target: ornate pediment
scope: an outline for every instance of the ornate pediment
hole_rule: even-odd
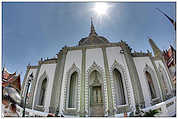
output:
[[[101,66],[100,68],[99,64],[98,66],[94,60],[93,63],[89,68],[87,71],[89,73],[93,72],[92,71],[96,70],[100,73],[103,73],[103,70]]]
[[[76,65],[74,62],[70,68],[67,73],[69,77],[74,71],[75,73],[75,71],[79,73],[80,70],[79,69]]]

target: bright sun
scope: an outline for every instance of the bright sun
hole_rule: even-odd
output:
[[[107,9],[108,11],[109,5],[106,3],[96,3],[93,9],[97,14],[99,16],[106,15],[107,13]]]

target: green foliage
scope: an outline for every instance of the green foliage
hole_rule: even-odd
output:
[[[150,110],[147,112],[145,112],[143,116],[146,117],[154,117],[155,115],[156,114],[160,112],[157,110]]]
[[[150,110],[147,112],[145,112],[141,109],[140,109],[139,105],[136,105],[136,110],[132,111],[129,115],[129,117],[154,117],[155,115],[159,113],[159,111],[155,109],[156,110]]]
[[[129,117],[134,117],[134,112],[131,112],[129,115]]]

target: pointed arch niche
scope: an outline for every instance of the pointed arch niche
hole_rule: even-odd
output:
[[[86,112],[87,112],[89,116],[104,116],[107,110],[107,101],[106,103],[107,97],[106,84],[105,84],[106,82],[104,77],[104,73],[102,67],[101,67],[94,62],[93,63],[88,69],[86,74],[85,89],[85,96],[86,94],[85,102]]]
[[[152,105],[157,103],[159,102],[161,98],[161,94],[160,87],[158,83],[157,78],[154,72],[151,67],[149,67],[146,63],[144,70],[143,70],[145,78],[146,84],[147,84],[147,88],[149,92],[150,102]],[[145,88],[144,86],[143,88]]]
[[[116,100],[117,98],[116,104],[117,106],[121,105],[125,105],[126,103],[125,95],[124,88],[124,84],[123,83],[121,74],[118,70],[118,69],[115,68],[113,71],[113,76],[114,84],[116,95]]]
[[[163,90],[164,94],[164,95],[168,95],[171,94],[171,83],[170,85],[171,81],[170,83],[169,80],[168,76],[167,76],[165,71],[163,67],[159,64],[159,65],[158,69],[161,77],[162,86],[164,91]]]
[[[74,64],[73,64],[66,74],[67,79],[66,80],[65,85],[64,100],[64,113],[69,114],[77,114],[77,112],[79,109],[79,92],[80,84],[79,86],[80,80],[80,71],[78,67]]]
[[[115,60],[112,66],[111,67],[110,72],[112,83],[113,90],[112,93],[113,91],[114,102],[114,106],[116,109],[117,113],[121,113],[124,110],[128,110],[128,108],[131,102],[130,95],[129,97],[128,81],[125,70],[124,69],[122,65],[121,65]]]
[[[35,98],[36,96],[35,103],[38,107],[40,107],[44,109],[45,105],[45,101],[47,92],[48,82],[49,80],[47,79],[49,79],[45,70],[44,73],[40,76],[37,87],[36,90],[37,88],[37,92]]]
[[[68,100],[68,108],[76,108],[76,94],[77,82],[78,74],[79,73],[76,72],[72,73],[72,74],[70,78],[69,86],[69,90],[68,95],[69,93]]]

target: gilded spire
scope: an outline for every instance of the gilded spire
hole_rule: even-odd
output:
[[[91,19],[91,30],[89,36],[93,35],[97,35],[95,31],[95,29],[93,23],[92,16]]]
[[[151,46],[154,53],[154,56],[157,57],[162,56],[162,52],[161,51],[154,42],[151,38],[149,38],[149,42]]]

